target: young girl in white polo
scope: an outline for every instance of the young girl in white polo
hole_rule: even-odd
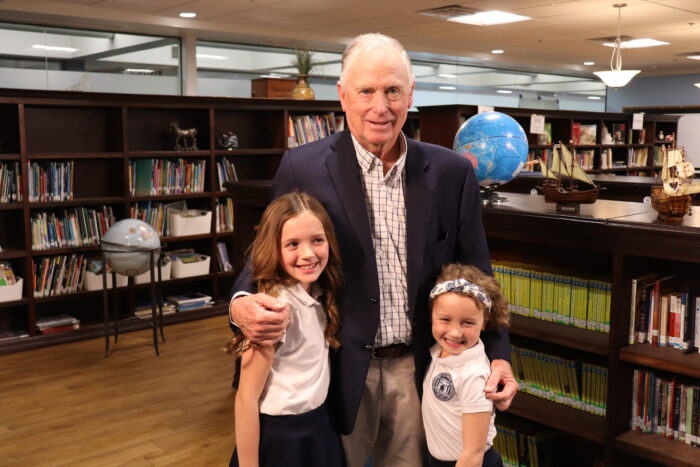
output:
[[[506,300],[501,294],[499,285],[494,278],[471,266],[452,264],[443,268],[435,286],[430,293],[432,334],[437,343],[430,349],[432,359],[423,382],[422,413],[429,453],[431,467],[460,467],[503,466],[502,462],[497,452],[491,448],[495,434],[493,403],[485,397],[484,386],[490,374],[490,364],[480,337],[481,330],[493,327],[507,326],[509,318]]]
[[[281,342],[274,346],[251,346],[242,335],[233,338],[227,347],[232,353],[242,355],[240,380],[235,402],[235,427],[236,447],[230,462],[230,466],[253,467],[339,467],[341,462],[340,438],[331,422],[326,402],[330,378],[329,363],[329,347],[338,347],[339,312],[336,304],[342,277],[338,246],[330,218],[319,201],[305,193],[290,193],[277,198],[265,210],[251,250],[252,275],[257,280],[258,290],[286,302],[289,307],[290,323]]]

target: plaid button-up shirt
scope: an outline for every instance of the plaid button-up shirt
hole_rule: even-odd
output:
[[[411,329],[408,313],[407,284],[406,221],[405,190],[406,184],[405,165],[407,150],[405,136],[401,132],[399,136],[400,152],[399,159],[388,172],[384,175],[382,161],[364,148],[353,135],[352,139],[360,168],[366,207],[371,231],[377,267],[380,295],[380,324],[375,337],[375,347],[381,347],[397,343],[411,344]]]

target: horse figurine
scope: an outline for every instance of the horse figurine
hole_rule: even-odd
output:
[[[197,133],[197,128],[183,129],[179,128],[179,122],[174,121],[169,124],[170,129],[175,135],[175,145],[174,149],[178,151],[198,151],[196,139]]]

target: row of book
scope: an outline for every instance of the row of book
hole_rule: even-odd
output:
[[[509,309],[512,313],[600,332],[610,332],[610,303],[612,286],[610,282],[577,277],[541,269],[531,265],[509,262],[493,262],[494,277],[499,281],[505,297],[509,300]]]
[[[129,163],[128,173],[130,193],[137,196],[162,195],[205,192],[206,160],[193,160],[161,158],[132,159]]]
[[[332,111],[325,114],[290,116],[288,122],[288,147],[294,147],[322,139],[336,132],[344,130],[344,116],[340,115],[336,116]]]
[[[682,278],[674,275],[663,276],[657,272],[631,279],[631,298],[629,340],[629,344],[642,343],[648,343],[659,346],[673,347],[688,352],[697,351],[696,345],[700,340],[700,314],[697,309],[700,304],[700,285],[688,283]]]
[[[28,198],[30,202],[64,201],[73,199],[73,187],[74,161],[60,161],[46,162],[28,162]]]
[[[68,255],[47,256],[37,260],[32,260],[32,271],[35,297],[42,297],[58,295],[77,292],[83,289],[83,285],[88,261],[83,254],[72,254]]]
[[[219,189],[219,191],[225,191],[226,189],[224,184],[228,182],[238,182],[238,177],[234,163],[229,159],[225,157],[219,157],[216,164],[217,168],[217,174]]]
[[[607,376],[607,368],[580,361],[568,359],[521,347],[511,345],[511,361],[514,374],[523,392],[601,416],[605,416],[606,408]]]
[[[76,317],[65,314],[58,315],[53,315],[37,318],[35,323],[37,330],[40,334],[47,334],[75,330],[80,328],[80,321]]]
[[[216,217],[216,226],[217,232],[234,232],[234,212],[233,201],[231,198],[227,198],[222,202],[219,200],[216,201],[215,213]]]
[[[553,465],[552,446],[555,437],[554,432],[550,429],[520,420],[516,423],[512,418],[503,422],[498,414],[495,426],[497,434],[494,440],[493,448],[500,454],[504,467],[545,467]]]
[[[582,169],[586,170],[590,170],[594,168],[595,152],[593,149],[580,149],[575,151],[575,156],[578,162]]]
[[[650,370],[635,369],[633,374],[632,403],[630,426],[633,430],[648,433],[657,434],[666,438],[682,441],[689,445],[700,446],[700,384],[691,384],[678,380],[674,377],[663,377]]]
[[[18,160],[13,162],[0,162],[0,203],[18,202],[22,202],[21,179],[21,172]]]
[[[668,144],[670,145],[657,145],[653,147],[653,164],[656,166],[661,166],[662,164],[662,157],[663,159],[661,148],[664,147],[668,149],[674,145]]]
[[[52,248],[71,247],[87,245],[97,245],[105,233],[115,222],[115,217],[111,206],[102,206],[99,210],[82,207],[64,209],[62,215],[52,212],[38,212],[33,214],[31,220],[32,250],[44,250]]]
[[[217,256],[219,271],[232,271],[233,269],[228,252],[227,245],[223,242],[217,242]]]

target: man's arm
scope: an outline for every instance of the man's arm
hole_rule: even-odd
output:
[[[485,233],[483,225],[481,196],[477,179],[471,166],[467,169],[466,178],[462,193],[460,212],[460,239],[458,259],[463,263],[473,265],[488,273],[492,274],[489,252]],[[493,401],[497,409],[506,410],[510,405],[518,390],[518,385],[513,375],[510,363],[510,342],[508,330],[504,327],[482,332],[481,337],[491,364],[491,375],[488,380],[485,387],[486,396]],[[504,385],[499,392],[499,384]]]

